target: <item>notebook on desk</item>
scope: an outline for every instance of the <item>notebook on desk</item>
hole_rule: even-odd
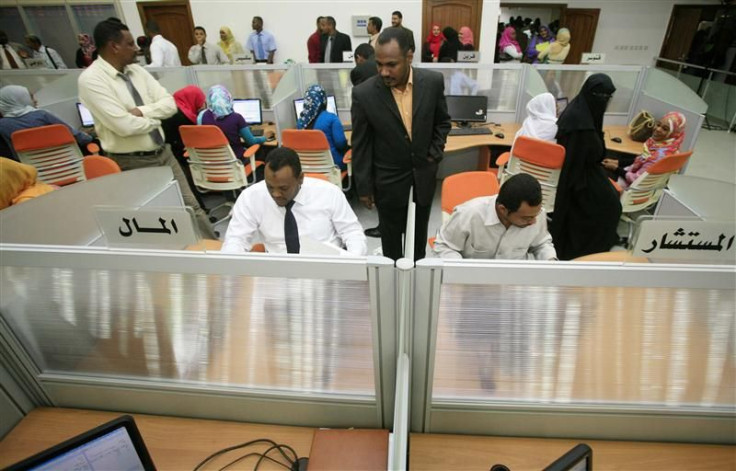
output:
[[[388,444],[389,434],[388,430],[374,429],[320,429],[315,432],[309,457],[308,471],[323,471],[332,470],[349,471],[386,470],[388,466]]]
[[[136,470],[147,471],[156,469],[133,418],[128,415],[124,415],[30,457],[7,468],[8,471],[24,471],[28,470],[41,471],[62,471],[83,469],[93,471],[106,471],[115,469]]]

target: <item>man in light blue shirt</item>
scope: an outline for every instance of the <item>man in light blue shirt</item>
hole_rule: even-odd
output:
[[[273,64],[274,55],[276,50],[276,43],[273,35],[263,29],[263,19],[259,16],[254,16],[252,22],[253,31],[247,39],[246,46],[252,53],[256,63],[264,63]]]

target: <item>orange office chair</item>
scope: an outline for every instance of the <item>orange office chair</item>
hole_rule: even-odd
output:
[[[502,184],[513,175],[520,173],[526,173],[531,175],[539,181],[542,188],[543,201],[542,206],[548,212],[553,212],[557,187],[565,156],[565,148],[558,144],[525,136],[519,136],[515,141],[511,152],[502,154],[496,161],[499,168],[499,174]]]
[[[295,150],[299,156],[303,172],[311,174],[324,174],[329,181],[346,191],[350,190],[352,173],[351,150],[346,154],[343,161],[347,166],[347,171],[341,171],[334,163],[327,138],[321,130],[304,130],[288,129],[283,131],[281,135],[282,145]],[[343,186],[342,182],[347,179],[347,186]]]
[[[83,167],[83,156],[73,135],[66,126],[59,124],[50,125],[16,131],[11,136],[12,144],[16,151],[21,162],[34,166],[38,172],[38,179],[44,183],[61,186],[72,184],[86,179]]]
[[[121,170],[118,164],[112,159],[98,155],[91,155],[83,158],[83,166],[86,179],[91,179],[96,178],[110,174],[121,173]]]

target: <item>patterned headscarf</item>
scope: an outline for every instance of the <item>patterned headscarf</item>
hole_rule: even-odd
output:
[[[19,117],[36,110],[33,104],[33,100],[29,91],[26,87],[15,85],[8,85],[0,89],[0,113],[5,117]]]
[[[670,129],[669,133],[663,139],[658,141],[651,137],[645,142],[642,155],[641,157],[645,160],[667,156],[674,154],[678,152],[685,136],[686,119],[684,115],[678,112],[669,112],[660,120],[667,123]]]
[[[233,100],[229,91],[223,85],[216,85],[211,87],[208,91],[206,103],[209,110],[215,115],[216,119],[221,119],[233,113]]]
[[[327,95],[324,89],[319,84],[314,84],[309,87],[304,98],[304,107],[297,121],[297,129],[308,129],[321,112],[326,109],[327,103]]]
[[[521,53],[521,47],[516,39],[511,39],[512,32],[515,32],[515,28],[511,26],[507,26],[504,31],[499,41],[498,48],[499,52],[503,52],[506,46],[512,45],[516,48],[517,52]]]
[[[192,123],[196,123],[197,119],[197,115],[202,107],[204,106],[206,99],[204,94],[198,86],[193,85],[189,85],[177,91],[173,94],[177,107]]]
[[[461,27],[459,32],[460,34],[460,41],[464,46],[468,46],[474,47],[474,34],[472,30],[467,26]]]
[[[92,59],[92,55],[96,49],[94,42],[88,34],[78,34],[77,36],[78,42],[83,53],[86,58]]]

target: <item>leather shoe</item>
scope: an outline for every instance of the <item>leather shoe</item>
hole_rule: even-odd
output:
[[[369,237],[381,238],[380,228],[377,226],[373,228],[369,228],[364,231],[364,234]]]

